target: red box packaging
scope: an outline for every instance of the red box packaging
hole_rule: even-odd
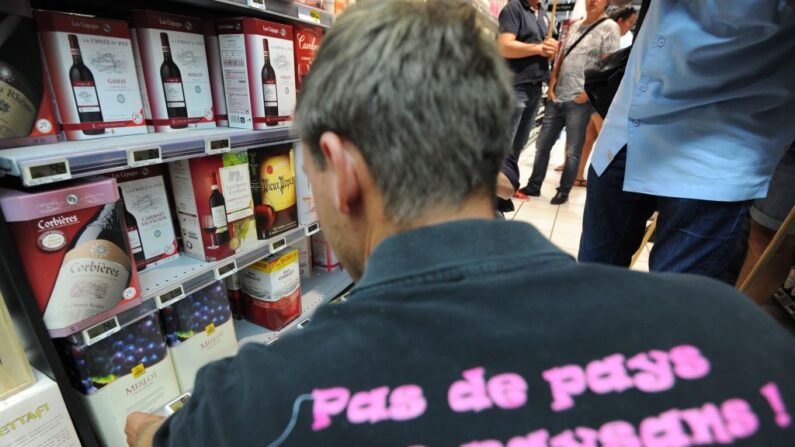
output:
[[[137,274],[129,247],[115,179],[105,179],[47,191],[32,193],[0,189],[0,205],[13,233],[34,296],[44,316],[44,322],[53,337],[66,336],[99,322],[140,303],[140,288]]]
[[[251,183],[258,238],[264,240],[277,236],[297,227],[296,175],[293,146],[288,144],[279,146],[248,150]]]
[[[170,180],[185,253],[202,261],[215,261],[223,259],[240,250],[244,250],[257,243],[257,238],[249,176],[248,157],[244,151],[173,162],[169,164]]]
[[[296,103],[296,91],[292,26],[275,23],[253,18],[233,18],[218,20],[217,26],[227,107],[230,127],[253,129],[264,129],[289,126]]]
[[[339,260],[328,242],[325,238],[322,232],[311,235],[312,245],[313,265],[323,271],[329,272],[341,269],[341,264]]]
[[[300,24],[294,25],[294,41],[296,72],[296,89],[300,91],[302,80],[309,72],[311,65],[314,60],[322,42],[322,32],[321,28]]]
[[[30,14],[29,5],[24,2],[19,2],[18,8],[12,8],[10,4],[0,5],[0,24],[7,33],[0,43],[0,101],[0,148],[24,146],[34,144],[50,143],[59,141],[58,130],[50,86],[41,60],[39,56],[41,52],[34,22]]]
[[[281,254],[271,256],[256,263],[240,272],[241,288],[244,298],[246,318],[252,322],[272,330],[279,330],[302,314],[299,262],[299,252],[296,248]]]
[[[47,65],[53,85],[62,126],[69,140],[81,140],[112,136],[147,133],[145,117],[135,65],[129,28],[124,21],[95,18],[85,16],[41,11],[36,11],[35,15]]]
[[[217,126],[229,126],[225,94],[219,45],[215,22],[214,21],[204,20],[204,26],[205,40],[207,59],[210,75],[214,110]]]

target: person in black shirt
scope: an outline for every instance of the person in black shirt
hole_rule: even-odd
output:
[[[332,26],[302,87],[295,118],[323,232],[356,284],[346,304],[320,306],[310,326],[286,335],[271,345],[248,344],[234,357],[207,365],[199,373],[191,400],[168,420],[135,412],[127,418],[127,435],[131,446],[187,446],[442,446],[495,447],[755,445],[769,447],[792,446],[795,428],[790,416],[795,409],[795,344],[790,336],[745,298],[726,285],[698,276],[641,273],[604,265],[579,265],[527,223],[494,220],[492,205],[498,172],[509,150],[512,100],[510,75],[477,10],[462,0],[392,0],[355,3]]]

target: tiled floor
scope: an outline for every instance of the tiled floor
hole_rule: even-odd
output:
[[[563,162],[565,131],[552,150],[552,154],[546,177],[542,187],[541,196],[531,198],[527,201],[514,199],[515,212],[505,215],[507,219],[529,222],[556,245],[576,258],[582,231],[582,219],[586,196],[586,187],[574,187],[566,204],[558,206],[548,203],[555,194],[560,178],[561,173],[555,172],[554,168]],[[534,134],[519,160],[521,179],[521,186],[525,185],[532,170],[535,152],[535,142]],[[644,249],[633,268],[635,270],[648,271],[649,250],[652,244],[648,244]]]

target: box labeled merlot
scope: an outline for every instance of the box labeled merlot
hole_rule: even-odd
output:
[[[322,232],[321,232],[311,236],[312,245],[313,265],[323,271],[329,272],[341,269],[341,264]]]
[[[4,297],[0,293],[0,340],[3,340],[0,344],[0,401],[34,383],[34,377],[23,348],[17,335],[4,301]]]
[[[0,205],[13,235],[35,299],[42,313],[45,324],[54,338],[68,335],[79,329],[75,325],[89,326],[109,318],[121,311],[139,304],[141,291],[124,224],[123,207],[119,199],[117,184],[114,179],[108,178],[77,183],[70,186],[33,192],[23,192],[12,190],[0,190]]]
[[[170,180],[185,253],[190,256],[206,261],[214,261],[223,259],[241,250],[247,249],[257,242],[253,205],[249,178],[248,155],[243,151],[173,162],[169,164]]]
[[[75,336],[54,340],[73,386],[78,390],[91,419],[95,431],[105,446],[126,446],[125,425],[127,414],[137,411],[154,413],[179,396],[179,386],[157,313],[152,313],[124,327],[119,331],[91,345],[85,345],[79,337]]]
[[[160,132],[169,132],[193,128],[211,128],[216,127],[211,86],[204,35],[204,23],[199,19],[150,11],[134,11],[132,15],[133,48],[141,82],[141,95],[147,99],[145,103],[148,129]]]
[[[218,281],[202,289],[161,310],[161,315],[164,331],[181,390],[187,392],[193,389],[196,375],[203,366],[213,361],[235,355],[238,347],[231,310],[224,281]]]
[[[281,329],[302,314],[299,263],[299,252],[294,248],[282,254],[273,255],[262,260],[243,270],[240,274],[247,320],[275,331]]]
[[[230,127],[264,129],[290,125],[296,102],[296,91],[293,40],[293,28],[289,25],[285,25],[254,18],[231,18],[217,20],[217,26],[226,98]]]
[[[296,200],[296,173],[293,146],[285,145],[248,150],[248,154],[252,192],[254,203],[258,239],[269,239],[292,229],[298,226],[297,214],[298,210]]]
[[[296,89],[300,91],[302,80],[309,72],[312,64],[320,47],[322,40],[322,30],[317,27],[300,24],[294,25],[294,38],[296,73]]]
[[[219,45],[215,22],[214,21],[204,20],[205,43],[207,59],[209,68],[215,118],[218,126],[229,126],[224,88],[223,77]]]
[[[153,267],[178,257],[179,253],[163,175],[159,164],[112,173],[117,182],[123,202],[125,222],[130,246],[139,273],[149,267]]]
[[[124,21],[95,18],[86,16],[42,11],[36,11],[35,15],[47,65],[53,85],[62,126],[69,140],[82,140],[109,136],[147,133],[144,110],[135,65],[129,28]]]
[[[306,226],[318,222],[318,215],[317,217],[315,202],[308,176],[306,174],[304,168],[304,164],[313,160],[305,160],[305,151],[302,144],[297,142],[295,152],[296,191],[297,201],[297,218],[298,224]]]

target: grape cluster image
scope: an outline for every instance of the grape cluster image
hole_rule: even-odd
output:
[[[123,328],[115,334],[90,346],[84,346],[71,339],[59,339],[57,343],[74,386],[85,394],[91,394],[121,377],[132,373],[133,369],[141,365],[145,368],[151,367],[165,358],[167,354],[167,345],[162,334],[158,314],[154,313],[134,323]]]
[[[204,332],[211,324],[216,327],[229,321],[232,316],[229,304],[226,287],[223,281],[218,281],[186,297],[173,305],[161,310],[164,333],[169,346],[176,346],[198,333]]]

